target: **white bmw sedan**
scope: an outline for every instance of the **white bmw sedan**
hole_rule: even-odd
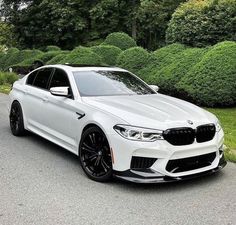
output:
[[[97,67],[82,67],[70,65],[54,65],[40,67],[14,83],[10,96],[9,114],[11,132],[16,136],[23,136],[28,130],[54,143],[79,156],[80,163],[87,176],[93,180],[102,182],[107,181],[114,176],[128,181],[150,183],[182,180],[216,172],[226,165],[223,150],[223,132],[218,120],[214,115],[188,102],[157,93],[157,86],[149,85],[128,71],[119,68]]]

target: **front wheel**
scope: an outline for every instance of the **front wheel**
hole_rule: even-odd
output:
[[[105,135],[101,129],[97,127],[90,127],[83,133],[81,138],[79,150],[79,157],[81,164],[82,167],[87,176],[91,179],[100,182],[105,182],[111,179],[112,175],[112,162],[111,153],[110,149],[109,144]]]

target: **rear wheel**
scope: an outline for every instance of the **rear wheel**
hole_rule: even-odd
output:
[[[12,103],[10,114],[10,126],[12,134],[16,136],[21,136],[25,135],[26,131],[24,128],[24,126],[23,115],[21,106],[19,102],[16,101]]]
[[[81,164],[82,167],[84,171],[89,178],[99,182],[105,182],[111,179],[112,175],[112,162],[110,149],[109,144],[105,135],[100,128],[96,127],[89,127],[82,135],[79,151],[79,156]]]

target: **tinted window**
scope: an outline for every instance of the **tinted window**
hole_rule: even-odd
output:
[[[131,74],[127,72],[113,71],[81,71],[79,72],[74,72],[74,75],[77,86],[81,96],[100,96],[123,95],[136,95],[155,94],[155,92],[147,85],[142,81]]]
[[[33,86],[38,87],[43,89],[47,89],[48,83],[51,73],[53,69],[51,68],[47,68],[43,69],[39,70],[39,71],[34,81]]]
[[[63,70],[57,69],[56,69],[53,76],[51,81],[50,86],[49,88],[54,87],[61,87],[65,86],[68,87],[66,86],[70,87],[69,81],[67,75]]]
[[[33,72],[28,76],[27,81],[26,83],[30,85],[32,85],[36,76],[38,72],[38,70]]]

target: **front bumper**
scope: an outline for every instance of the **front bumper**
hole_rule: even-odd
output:
[[[182,176],[175,177],[171,177],[157,172],[151,169],[141,170],[131,170],[131,169],[124,171],[114,171],[114,177],[123,180],[130,182],[137,183],[159,183],[174,182],[192,179],[195,178],[212,174],[217,172],[225,167],[227,163],[225,160],[224,156],[222,156],[217,167],[206,171],[194,174]]]

